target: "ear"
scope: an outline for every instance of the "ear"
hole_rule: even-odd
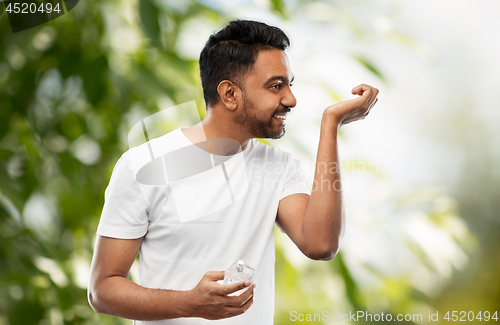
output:
[[[228,80],[224,80],[219,83],[217,90],[221,99],[222,103],[224,104],[226,108],[232,111],[236,110],[238,106],[238,99],[241,98],[240,92],[241,92],[240,88],[232,82]]]

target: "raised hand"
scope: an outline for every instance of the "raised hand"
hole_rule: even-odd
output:
[[[324,116],[334,119],[338,127],[360,119],[364,119],[378,100],[377,96],[380,90],[366,84],[362,84],[352,89],[352,94],[361,96],[360,97],[335,104],[327,108],[324,112]]]

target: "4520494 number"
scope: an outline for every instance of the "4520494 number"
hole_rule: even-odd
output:
[[[44,12],[48,13],[55,12],[60,13],[61,10],[58,2],[55,7],[50,3],[42,3],[38,6],[37,4],[33,3],[27,4],[29,3],[9,3],[5,10],[10,13],[16,13],[14,14],[23,13],[44,13]]]
[[[469,322],[476,321],[498,321],[497,310],[492,314],[488,311],[481,311],[476,314],[472,311],[449,311],[445,314],[444,319],[448,321],[471,321]]]

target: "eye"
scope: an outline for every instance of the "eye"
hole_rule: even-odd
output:
[[[272,85],[271,88],[273,88],[279,90],[281,86],[281,84],[274,84],[276,85]]]

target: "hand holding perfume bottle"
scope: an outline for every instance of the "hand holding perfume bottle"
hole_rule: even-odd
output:
[[[243,281],[249,281],[253,283],[253,277],[256,270],[245,264],[244,260],[239,260],[232,264],[224,273],[224,284],[227,285]],[[238,296],[249,288],[249,287],[242,289],[228,295],[232,296]]]

